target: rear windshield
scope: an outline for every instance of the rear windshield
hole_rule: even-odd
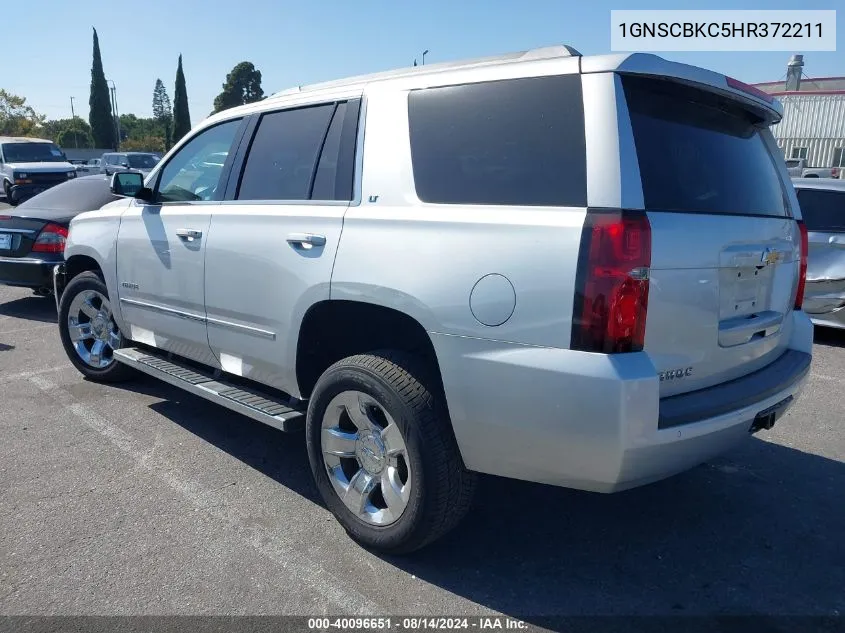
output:
[[[785,217],[790,215],[786,197],[771,150],[767,144],[771,134],[753,115],[728,99],[668,81],[628,76],[622,79],[636,146],[646,209],[713,214],[752,215]]]
[[[136,154],[134,155],[128,155],[128,163],[129,167],[139,169],[152,169],[159,161],[158,157],[153,155]]]
[[[840,192],[809,189],[801,189],[796,191],[803,220],[808,231],[831,232],[845,232],[845,191]]]

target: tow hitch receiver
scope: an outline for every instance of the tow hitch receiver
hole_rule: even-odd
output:
[[[793,396],[790,396],[785,399],[770,407],[758,413],[755,417],[750,429],[752,434],[764,429],[768,430],[772,428],[780,417],[784,414],[786,410],[793,400]]]

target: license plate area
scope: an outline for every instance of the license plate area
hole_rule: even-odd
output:
[[[5,250],[13,250],[12,242],[13,234],[0,232],[0,251]]]
[[[726,268],[720,270],[720,321],[741,317],[751,316],[770,309],[775,266],[742,266],[744,267]]]
[[[749,430],[752,434],[762,430],[770,430],[775,424],[784,414],[793,400],[793,396],[789,396],[776,404],[758,413],[755,418]]]

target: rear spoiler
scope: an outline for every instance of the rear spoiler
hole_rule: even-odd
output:
[[[755,87],[721,74],[698,67],[669,61],[656,55],[641,53],[581,57],[581,73],[591,73],[614,72],[625,74],[634,74],[672,80],[694,86],[700,89],[730,97],[742,103],[762,116],[767,123],[772,124],[779,123],[783,115],[783,108],[781,103],[773,97]]]

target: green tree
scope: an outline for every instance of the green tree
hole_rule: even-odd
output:
[[[9,136],[32,136],[38,133],[38,128],[45,122],[45,117],[36,113],[32,107],[26,104],[26,98],[11,93],[0,88],[0,135]]]
[[[93,139],[90,126],[85,120],[79,117],[45,121],[38,131],[39,136],[52,140],[60,146],[64,148],[90,148],[94,147]]]
[[[182,55],[180,54],[178,60],[173,103],[173,122],[172,143],[176,144],[183,136],[189,132],[191,128],[191,124],[185,80],[182,63]]]
[[[121,149],[128,151],[138,149],[138,143],[154,146],[156,151],[164,151],[165,145],[165,134],[161,123],[154,118],[138,118],[135,114],[120,114],[121,140]]]
[[[214,99],[214,113],[236,106],[259,101],[265,97],[261,85],[262,73],[257,70],[251,62],[244,61],[236,65],[228,75],[225,82],[222,86],[222,92]]]
[[[157,79],[154,90],[152,104],[153,116],[162,126],[164,135],[165,149],[170,149],[171,130],[173,119],[173,113],[170,100],[163,83],[161,79]]]
[[[116,136],[109,91],[103,68],[98,36],[95,28],[93,34],[93,60],[91,72],[91,81],[89,103],[90,109],[89,120],[95,145],[100,148],[117,148]]]

